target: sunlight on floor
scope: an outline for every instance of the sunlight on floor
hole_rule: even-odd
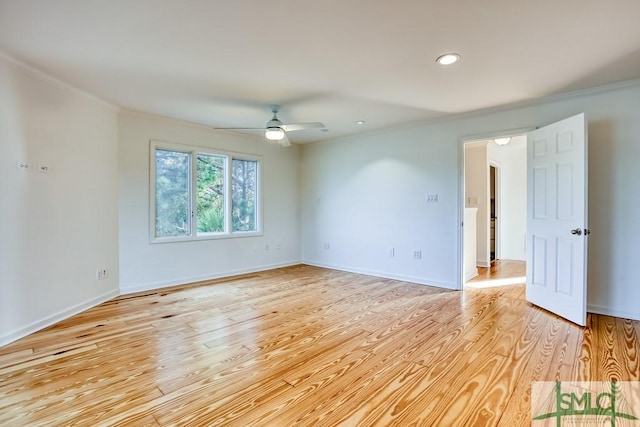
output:
[[[479,281],[473,281],[465,283],[465,287],[476,288],[484,288],[504,286],[523,284],[526,282],[526,276],[522,276],[518,277],[512,277],[500,279],[490,279]]]

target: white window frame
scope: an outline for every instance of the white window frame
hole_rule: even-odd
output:
[[[162,243],[222,239],[263,236],[262,196],[262,157],[257,155],[229,151],[212,148],[172,143],[154,140],[150,140],[149,161],[149,239],[150,243]],[[164,150],[190,154],[188,199],[190,208],[190,234],[175,236],[156,236],[156,150]],[[225,166],[224,181],[225,192],[224,197],[224,232],[198,233],[197,220],[197,158],[198,154],[223,157]],[[256,230],[250,231],[233,231],[232,226],[232,164],[233,160],[257,161],[256,184],[256,210],[255,214]]]

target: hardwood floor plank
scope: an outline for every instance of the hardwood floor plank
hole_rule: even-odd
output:
[[[598,381],[638,381],[640,374],[638,362],[638,339],[632,325],[623,319],[618,319],[608,316],[594,316],[592,320],[593,328],[593,354],[595,360],[591,367],[591,379]]]
[[[307,426],[522,425],[530,425],[530,388],[533,381],[607,380],[640,381],[640,322],[590,314],[584,329],[524,302],[524,285],[505,285],[504,279],[523,275],[523,263],[500,261],[462,293],[403,282],[301,265],[118,297],[0,349],[0,426],[65,426],[69,425],[114,426],[162,425]],[[497,278],[502,287],[490,284]]]
[[[538,342],[537,351],[533,352],[529,361],[524,368],[517,381],[517,385],[510,398],[505,409],[500,417],[500,425],[531,425],[531,386],[534,381],[565,380],[570,379],[570,372],[563,363],[567,358],[567,348],[563,346],[557,346],[558,341],[568,343],[562,336],[575,338],[576,334],[570,334],[570,324],[558,318],[552,318],[548,316],[542,310],[532,310],[531,320],[535,327],[544,331]],[[572,353],[575,357],[577,344],[574,340]],[[541,321],[545,326],[541,327]],[[569,360],[574,361],[573,356]]]
[[[349,400],[360,401],[352,396],[360,390],[359,381],[353,384],[347,384],[346,388],[335,393],[330,400],[336,404],[340,409],[331,409],[323,408],[315,411],[324,414],[317,419],[311,415],[307,415],[307,419],[303,418],[295,420],[296,425],[302,422],[312,425],[339,425],[343,422],[347,425],[387,425],[402,412],[398,410],[391,395],[402,395],[402,400],[407,407],[416,399],[408,397],[416,391],[408,385],[403,392],[381,385],[383,389],[379,392],[382,397],[380,403],[372,404],[367,400],[366,407],[356,407],[348,413],[340,396],[345,396]],[[429,368],[422,370],[420,374],[416,373],[416,381],[421,385],[416,389],[424,390],[439,378],[445,383],[450,380],[445,377],[449,366],[459,363],[459,358],[464,356],[475,343],[462,339],[459,333],[449,335],[458,338],[450,344],[449,351],[440,352],[440,360],[430,359]],[[383,357],[387,360],[399,360],[398,354],[386,349],[388,353]],[[385,407],[392,408],[395,415],[391,416],[383,411]],[[368,378],[366,376],[362,381],[367,384],[369,391],[374,386],[367,382]],[[327,419],[326,412],[332,413]],[[404,341],[403,337],[399,337],[399,341]],[[405,425],[403,421],[398,425]],[[327,389],[322,391],[327,394]]]
[[[316,370],[308,375],[296,378],[296,372],[292,373],[293,379],[287,379],[288,383],[295,386],[268,405],[262,405],[250,413],[245,415],[237,420],[237,425],[300,425],[300,420],[305,418],[313,419],[317,407],[326,403],[334,401],[334,396],[337,392],[353,382],[355,378],[364,380],[375,372],[382,372],[400,361],[392,359],[387,355],[381,354],[375,354],[358,350],[354,350],[343,354],[328,362],[320,369]]]
[[[39,365],[49,363],[68,356],[88,352],[97,348],[96,344],[90,344],[88,345],[75,346],[73,345],[66,346],[59,350],[51,351],[44,354],[38,354],[37,357],[30,357],[26,360],[18,363],[3,365],[5,366],[0,367],[0,380],[4,381],[8,379],[8,375],[16,372],[20,372]]]
[[[27,358],[30,358],[34,352],[32,348],[26,348],[21,350],[17,350],[12,352],[0,355],[0,366],[10,366],[15,363],[18,363]]]
[[[202,406],[195,408],[185,407],[180,411],[165,413],[154,411],[154,417],[163,425],[190,425],[215,426],[237,424],[237,419],[243,415],[250,412],[259,406],[267,403],[292,388],[285,381],[271,381],[258,387],[240,388],[233,393],[217,400],[214,405]],[[224,411],[219,410],[224,406]]]
[[[283,369],[291,367],[303,362],[325,348],[321,345],[338,345],[364,333],[364,331],[352,328],[344,330],[339,328],[318,331],[309,335],[301,335],[283,345],[273,346],[269,349],[261,349],[255,352],[250,352],[234,361],[234,365],[221,371],[217,366],[211,366],[202,370],[194,371],[190,366],[187,374],[178,373],[178,376],[171,375],[166,378],[160,378],[157,382],[159,388],[166,394],[179,390],[185,386],[200,382],[210,382],[214,380],[228,381],[229,376],[245,381],[263,375],[263,371],[273,370],[280,373]]]
[[[524,336],[520,345],[515,345],[508,357],[488,352],[487,348],[494,339],[493,334],[485,334],[476,342],[460,340],[461,349],[450,353],[439,360],[436,369],[430,369],[430,375],[425,377],[410,400],[405,397],[405,409],[392,408],[396,418],[397,425],[408,425],[414,423],[424,425],[497,425],[501,409],[505,406],[515,383],[512,372],[526,362],[527,350],[535,341],[535,335],[531,334],[537,329],[533,327]],[[484,316],[491,317],[496,315],[489,310],[480,311]],[[472,405],[476,410],[472,412],[459,410]],[[421,406],[418,402],[424,402]]]
[[[577,360],[573,367],[573,373],[572,378],[577,381],[591,381],[592,376],[591,371],[592,366],[598,366],[593,364],[594,356],[598,356],[594,354],[593,339],[593,332],[595,317],[594,315],[587,315],[587,324],[583,332],[583,338],[581,342]]]
[[[628,319],[615,318],[615,324],[612,330],[612,333],[616,341],[613,347],[616,354],[614,355],[615,363],[621,366],[620,370],[624,373],[621,381],[640,381],[640,338],[637,334],[634,324],[639,322],[634,322]]]

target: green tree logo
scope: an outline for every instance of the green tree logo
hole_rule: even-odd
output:
[[[588,417],[598,422],[598,425],[605,425],[601,423],[606,419],[609,419],[611,427],[616,427],[616,421],[620,419],[629,420],[638,420],[639,418],[632,414],[624,413],[618,411],[618,403],[621,396],[621,392],[617,383],[613,382],[609,382],[609,390],[601,392],[585,391],[580,392],[576,391],[563,392],[562,387],[562,382],[557,381],[550,396],[548,396],[547,402],[552,401],[555,403],[555,411],[541,414],[533,416],[533,421],[538,421],[548,419],[555,418],[557,427],[562,426],[562,420],[566,417],[581,417],[585,422],[580,425],[586,425]]]

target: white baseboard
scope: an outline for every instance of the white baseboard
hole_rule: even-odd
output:
[[[464,282],[466,282],[478,276],[478,272],[477,269],[474,269],[474,271],[469,272],[465,274],[464,278]]]
[[[54,314],[32,323],[26,326],[13,331],[0,337],[0,347],[8,344],[33,333],[66,319],[74,315],[96,306],[119,295],[119,290],[113,290]]]
[[[333,264],[313,262],[314,261],[303,260],[302,263],[308,265],[325,268],[360,274],[377,277],[397,280],[452,290],[458,290],[458,289],[455,283],[445,282],[435,280],[427,279],[421,277],[397,274],[381,271],[371,270],[348,266]]]
[[[8,344],[33,333],[59,322],[118,296],[142,291],[146,291],[187,284],[199,281],[216,279],[244,274],[266,271],[301,264],[299,260],[267,265],[263,265],[246,269],[230,270],[212,275],[197,277],[191,277],[169,281],[152,283],[134,287],[124,288],[117,290],[113,290],[67,309],[59,312],[23,327],[0,336],[0,347]]]
[[[265,271],[297,265],[301,263],[300,259],[286,262],[259,266],[243,269],[229,270],[207,275],[186,277],[178,279],[174,279],[167,281],[155,282],[119,288],[122,295],[154,290],[188,284],[202,281],[211,280],[234,276]]]
[[[486,260],[477,260],[477,267],[482,267],[487,268],[491,267],[491,262]]]
[[[629,312],[622,310],[618,310],[607,307],[591,304],[587,305],[587,312],[595,314],[605,315],[615,317],[634,320],[640,320],[640,312]]]

